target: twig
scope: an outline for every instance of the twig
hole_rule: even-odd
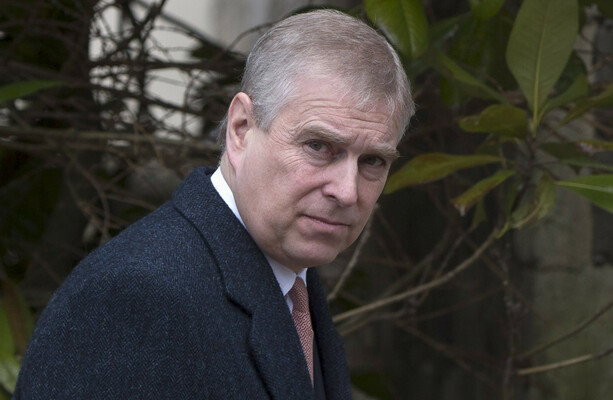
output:
[[[462,233],[451,246],[448,250],[446,255],[441,264],[433,274],[434,279],[440,277],[458,248],[465,240],[474,229],[474,226],[470,229]],[[420,298],[413,299],[414,301],[413,307],[416,308],[423,304],[428,297],[429,292],[425,292]],[[428,274],[430,268],[434,264],[430,263],[425,269],[422,275],[422,281],[419,283],[422,283]],[[446,234],[450,234],[452,229],[447,229]]]
[[[66,151],[66,155],[72,163],[68,165],[68,169],[75,168],[90,184],[95,190],[102,206],[103,212],[103,221],[98,227],[101,234],[101,244],[107,241],[110,237],[109,229],[111,216],[110,206],[104,190],[100,185],[95,177],[83,166],[79,162],[76,156]],[[76,199],[77,204],[81,206],[82,210],[89,210],[92,202],[85,202],[77,198]],[[88,214],[92,217],[92,213]]]
[[[496,384],[488,377],[481,372],[477,370],[463,360],[459,357],[455,355],[448,345],[439,342],[426,335],[414,327],[396,324],[402,329],[405,330],[414,336],[446,357],[452,360],[462,368],[473,375],[487,385],[491,390],[496,390]]]
[[[590,354],[566,360],[558,362],[535,367],[520,369],[516,372],[518,376],[522,376],[540,373],[547,372],[582,363],[599,359],[613,353],[613,346],[597,354]]]
[[[352,317],[365,313],[370,312],[383,307],[403,300],[407,298],[445,284],[452,279],[458,274],[473,264],[493,242],[496,238],[499,231],[495,228],[486,240],[473,254],[454,269],[439,278],[396,295],[388,297],[343,313],[337,315],[333,317],[334,323],[338,323]]]
[[[414,323],[437,318],[448,314],[458,310],[462,310],[472,304],[477,303],[499,293],[503,289],[499,287],[486,292],[479,295],[475,297],[449,307],[425,314],[419,315],[409,318],[408,322]]]
[[[519,360],[524,360],[529,358],[549,348],[554,345],[571,337],[577,334],[599,318],[612,308],[613,308],[613,300],[599,310],[591,317],[569,331],[554,339],[535,348],[525,352],[521,354],[516,358]]]
[[[428,269],[430,264],[442,254],[451,238],[451,230],[447,228],[445,232],[429,253],[421,258],[417,264],[411,266],[411,271],[398,279],[393,283],[384,291],[383,296],[388,296],[396,293],[403,288],[417,276]]]
[[[55,140],[61,140],[102,141],[108,142],[119,141],[123,141],[137,143],[145,143],[166,145],[189,148],[216,153],[221,149],[217,144],[201,141],[198,142],[189,140],[164,138],[151,135],[136,135],[127,133],[115,132],[91,131],[79,131],[71,129],[56,129],[40,128],[36,127],[26,128],[6,126],[0,126],[0,137],[10,138],[14,137],[25,138],[37,138]],[[0,146],[7,142],[0,139]],[[119,143],[116,147],[123,147]],[[113,146],[112,142],[106,145]]]
[[[355,268],[359,259],[362,250],[364,246],[367,242],[370,236],[373,217],[377,210],[379,205],[375,205],[375,207],[366,225],[353,253],[351,258],[348,263],[332,291],[330,293],[327,298],[328,302],[333,301],[337,296],[339,292],[352,272]]]
[[[509,280],[505,280],[504,274],[492,259],[488,255],[484,255],[481,260],[483,261],[484,265],[488,267],[493,274],[500,279],[500,281],[510,289],[513,290],[513,295],[521,302],[523,306],[530,310],[535,316],[541,319],[545,318],[533,305],[520,290],[514,283]],[[470,238],[467,238],[467,243],[472,249],[476,249],[477,245],[470,240]]]
[[[162,7],[158,6],[159,10],[158,14],[159,18],[178,27],[191,34],[195,37],[202,41],[211,42],[210,38],[198,28],[184,20],[171,15],[165,12],[161,12]],[[132,0],[135,4],[146,10],[150,9],[152,5],[142,0]]]

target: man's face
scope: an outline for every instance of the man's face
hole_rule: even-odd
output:
[[[355,241],[365,225],[384,186],[390,165],[396,156],[397,134],[393,129],[386,107],[377,107],[364,111],[354,109],[348,95],[344,98],[335,91],[329,78],[319,78],[301,82],[298,86],[300,97],[284,107],[267,132],[254,127],[245,134],[244,145],[234,169],[236,174],[233,191],[240,214],[248,230],[261,249],[272,258],[294,270],[330,262],[343,250]]]

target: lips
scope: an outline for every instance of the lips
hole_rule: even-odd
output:
[[[333,238],[337,239],[346,235],[351,231],[351,225],[342,220],[336,219],[331,219],[323,217],[310,215],[305,215],[304,220],[306,224],[307,231],[304,232],[309,236],[314,235],[314,237],[322,235],[321,238],[327,238],[324,240],[329,240]]]
[[[328,218],[310,215],[304,215],[308,218],[316,221],[321,223],[333,226],[348,226],[352,224],[343,221],[328,219]]]

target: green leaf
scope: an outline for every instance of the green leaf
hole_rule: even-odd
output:
[[[563,125],[581,116],[587,112],[594,108],[603,107],[609,107],[613,106],[613,84],[609,84],[605,90],[596,96],[579,101],[566,115],[560,124]]]
[[[566,92],[571,85],[582,75],[588,75],[588,70],[582,58],[574,51],[573,51],[570,56],[566,65],[560,77],[556,83],[550,97],[558,96],[562,93]]]
[[[527,118],[525,110],[509,105],[492,105],[484,110],[478,115],[466,117],[459,120],[459,125],[464,131],[471,132],[483,132],[499,134],[519,138],[525,138],[527,123]]]
[[[496,15],[504,3],[504,0],[469,0],[470,7],[473,14],[475,18],[483,20],[488,19]]]
[[[502,103],[507,103],[507,99],[501,94],[478,79],[461,67],[453,60],[441,52],[439,52],[435,58],[435,63],[434,68],[440,69],[442,73],[475,90],[476,91],[475,96],[496,100]]]
[[[485,207],[483,199],[482,199],[478,201],[472,221],[471,226],[474,228],[478,226],[483,222],[487,222],[487,217],[485,209]]]
[[[2,304],[6,317],[7,325],[10,330],[11,337],[14,345],[14,350],[22,356],[25,352],[29,337],[32,331],[33,324],[31,316],[26,307],[22,297],[18,291],[15,284],[6,279],[0,279],[0,285],[2,296]]]
[[[582,196],[583,196],[596,205],[613,214],[613,174],[602,174],[600,175],[592,175],[579,177],[571,180],[557,182],[558,185],[569,189]]]
[[[4,355],[6,356],[0,356],[0,385],[6,390],[10,393],[13,393],[15,387],[20,366],[19,362],[17,360],[14,356]]]
[[[600,140],[585,139],[575,142],[576,146],[584,153],[593,154],[600,152],[607,151],[613,151],[613,142]]]
[[[511,213],[516,202],[521,189],[521,185],[519,182],[515,184],[508,185],[502,204],[502,210],[504,214],[506,220],[504,225],[496,237],[501,238],[511,227]]]
[[[563,162],[571,167],[575,167],[574,170],[578,172],[583,168],[589,168],[594,171],[601,172],[613,172],[613,165],[605,164],[589,160],[587,161],[583,159],[575,159],[572,158],[568,159],[564,159]]]
[[[578,31],[579,21],[579,13],[577,0],[525,0],[522,4],[512,30],[506,53],[507,61],[510,69],[526,98],[536,118],[540,115],[540,109],[560,76],[571,54]]]
[[[556,193],[555,183],[549,174],[544,174],[538,183],[535,190],[531,191],[527,194],[518,208],[511,214],[510,225],[513,228],[519,228],[527,224],[536,222],[545,216],[549,212],[555,201]]]
[[[555,157],[565,164],[574,167],[580,167],[574,168],[577,172],[581,167],[585,167],[601,171],[613,171],[613,165],[603,164],[593,160],[592,154],[608,151],[613,151],[613,142],[597,140],[581,140],[574,142],[548,142],[540,145],[540,149]]]
[[[576,100],[587,95],[589,90],[589,86],[587,78],[585,74],[580,74],[577,78],[573,83],[565,92],[558,96],[554,98],[548,100],[544,105],[543,111],[543,115],[550,111]]]
[[[513,91],[517,85],[507,66],[504,53],[500,49],[505,48],[509,38],[513,20],[500,12],[494,17],[487,20],[480,20],[473,18],[460,22],[453,36],[447,38],[445,54],[483,82],[495,82],[495,87],[500,91]],[[441,90],[441,96],[445,102],[451,106],[456,106],[473,97],[484,97],[479,92],[475,93],[471,88],[451,81],[446,77],[442,77],[440,82]]]
[[[613,142],[600,140],[586,139],[572,142],[547,142],[540,145],[540,148],[550,154],[559,159],[576,158],[574,159],[586,158],[590,155],[606,151],[613,151]]]
[[[491,176],[481,180],[466,191],[452,200],[452,203],[462,216],[466,215],[466,211],[472,207],[475,203],[484,197],[484,196],[511,176],[515,174],[515,171],[511,170],[501,170]]]
[[[10,84],[0,87],[0,104],[10,100],[19,99],[39,91],[64,84],[65,83],[60,81],[38,80],[33,80],[29,81],[23,81]]]
[[[19,364],[15,357],[15,346],[10,332],[7,314],[3,303],[0,303],[0,385],[11,394],[14,390],[19,369]]]
[[[429,47],[429,43],[428,24],[421,0],[365,0],[365,9],[368,17],[384,30],[394,44],[404,55],[410,59],[415,59],[422,55]]]
[[[0,304],[0,356],[8,354],[15,354],[15,345],[12,336],[8,319],[5,306],[1,301]]]
[[[577,143],[573,142],[547,142],[540,145],[540,149],[557,158],[560,160],[573,159],[581,159],[586,161],[590,161],[589,155],[581,150]]]
[[[479,155],[459,156],[440,153],[428,153],[417,156],[407,163],[398,171],[391,176],[388,181],[385,188],[385,193],[391,193],[405,187],[421,184],[437,180],[446,176],[455,171],[466,168],[502,161],[502,159],[498,157],[487,155]]]
[[[429,28],[429,34],[432,45],[444,44],[455,31],[457,31],[458,26],[462,24],[471,17],[469,13],[465,13],[452,16],[451,17],[434,22]]]
[[[516,139],[511,138],[495,136],[496,135],[489,135],[478,145],[473,152],[473,154],[487,155],[496,156],[500,156],[504,151],[504,147],[503,145],[507,142],[513,142],[515,145]]]

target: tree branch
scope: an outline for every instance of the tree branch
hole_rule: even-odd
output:
[[[459,357],[454,354],[450,346],[439,342],[426,335],[414,327],[404,325],[400,327],[414,336],[446,357],[452,360],[463,369],[472,374],[486,385],[493,390],[497,389],[494,381],[479,371],[474,368]]]
[[[332,291],[330,293],[327,298],[328,302],[333,301],[336,297],[350,275],[355,268],[361,254],[362,249],[370,237],[372,221],[375,213],[376,213],[379,205],[375,205],[375,207],[367,223],[352,255],[352,256],[343,272]]]
[[[12,138],[26,139],[30,140],[35,139],[67,142],[71,141],[92,142],[105,142],[105,145],[112,147],[122,147],[125,145],[109,143],[116,141],[123,141],[136,144],[144,144],[184,147],[205,152],[215,153],[219,153],[220,149],[219,145],[210,142],[179,139],[174,139],[158,137],[153,135],[142,135],[118,132],[90,131],[80,131],[72,129],[52,129],[48,128],[0,126],[0,137],[6,140],[0,140],[0,146],[6,143],[8,145],[15,142]]]
[[[535,367],[526,368],[517,370],[516,374],[519,376],[522,376],[540,373],[547,372],[583,363],[599,359],[613,353],[613,347],[605,350],[597,354],[590,354],[566,360],[558,362]]]
[[[575,335],[576,335],[584,329],[603,315],[613,307],[613,300],[599,310],[591,317],[581,323],[567,332],[554,339],[535,348],[525,352],[517,356],[517,360],[525,360]]]
[[[396,295],[385,298],[337,315],[333,317],[333,322],[337,323],[361,314],[367,313],[391,304],[398,302],[415,295],[442,285],[448,282],[458,274],[472,265],[495,240],[498,233],[498,229],[494,229],[486,240],[473,254],[454,269],[441,277]]]

